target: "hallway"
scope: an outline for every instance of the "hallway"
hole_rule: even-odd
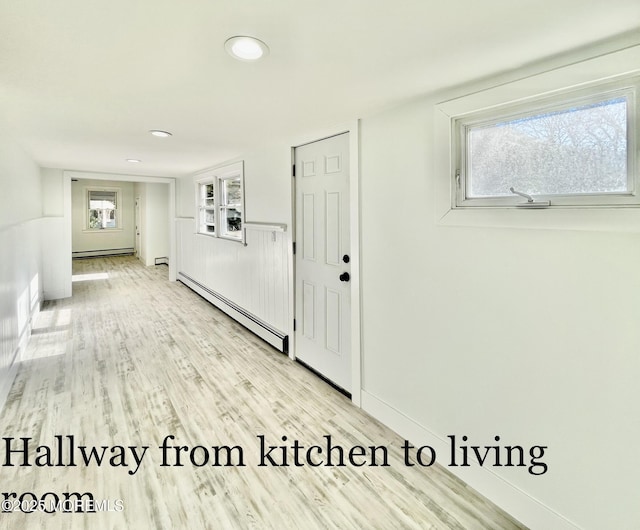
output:
[[[404,466],[401,439],[312,374],[253,335],[181,284],[168,282],[165,266],[145,267],[132,257],[74,260],[73,298],[45,303],[34,325],[32,338],[0,420],[4,438],[14,438],[12,448],[22,447],[19,438],[30,438],[30,467],[2,467],[3,492],[31,492],[40,497],[48,492],[91,492],[96,500],[121,500],[125,509],[96,513],[4,513],[0,519],[0,528],[301,528],[438,528],[523,528],[438,465],[423,469]],[[259,435],[270,445],[323,445],[329,434],[334,447],[387,446],[389,466],[330,466],[294,465],[289,451],[289,466],[274,465],[261,456]],[[102,465],[69,464],[69,457],[80,446],[109,447]],[[59,444],[65,449],[47,461],[35,446],[49,446],[54,453]],[[165,467],[160,447],[170,434],[167,446],[189,446],[186,450],[167,449]],[[142,446],[149,448],[136,463],[132,446],[142,454]],[[282,461],[282,451],[273,451],[273,459]],[[241,447],[215,453],[215,447]],[[14,463],[21,461],[17,452],[10,455]],[[220,466],[212,465],[214,455],[220,457]],[[121,459],[112,450],[121,445]]]

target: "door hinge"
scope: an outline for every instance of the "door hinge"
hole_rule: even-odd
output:
[[[296,319],[294,319],[293,322],[293,330],[295,333],[296,329]]]
[[[294,163],[292,166],[292,176],[295,177],[296,177],[296,167]]]
[[[293,253],[295,256],[296,252],[296,242],[293,242]]]
[[[456,172],[455,177],[456,181],[456,185],[458,189],[461,187],[461,173],[460,169],[457,169]]]

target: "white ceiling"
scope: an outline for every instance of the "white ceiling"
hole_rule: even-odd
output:
[[[2,0],[0,7],[0,126],[14,136],[42,167],[161,176],[181,176],[246,153],[265,142],[347,122],[405,99],[516,67],[533,61],[640,28],[640,1],[634,0],[114,0]],[[224,50],[224,40],[235,35],[253,35],[270,45],[271,54],[259,64],[234,61]],[[147,133],[155,128],[173,131],[173,138],[157,139]],[[142,164],[127,164],[125,158],[142,158]]]

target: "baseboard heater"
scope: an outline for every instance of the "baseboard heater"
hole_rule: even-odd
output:
[[[103,257],[125,255],[133,255],[135,251],[134,248],[120,248],[116,249],[106,249],[83,251],[76,251],[72,252],[72,258],[80,258]]]
[[[178,271],[177,280],[184,284],[205,299],[252,332],[283,353],[288,354],[288,336],[263,321],[223,296],[208,288],[186,274]]]

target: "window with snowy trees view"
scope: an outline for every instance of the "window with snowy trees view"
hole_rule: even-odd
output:
[[[624,86],[593,93],[593,89],[524,106],[512,107],[502,112],[490,111],[462,118],[457,122],[458,148],[458,169],[456,173],[457,204],[464,206],[510,206],[527,200],[513,191],[550,201],[551,206],[637,204],[635,157],[635,144],[638,122],[636,115],[636,80]]]

